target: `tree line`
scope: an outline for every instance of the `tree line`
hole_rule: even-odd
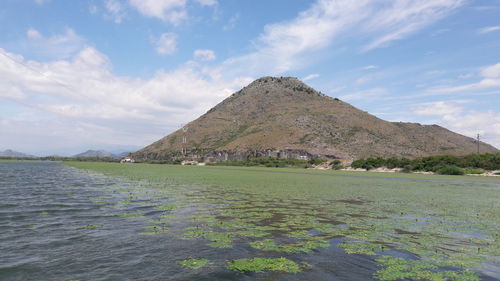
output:
[[[355,160],[351,165],[352,168],[361,168],[369,170],[375,168],[386,167],[390,169],[397,168],[403,169],[403,172],[422,171],[429,172],[433,172],[441,174],[480,174],[484,172],[484,170],[500,170],[500,153],[486,153],[484,154],[471,154],[463,156],[441,155],[431,156],[413,159],[403,158],[383,158],[379,157],[362,159]]]

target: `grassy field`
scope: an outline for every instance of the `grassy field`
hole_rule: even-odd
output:
[[[313,254],[320,248],[335,246],[343,248],[346,254],[372,255],[381,266],[374,276],[382,280],[396,280],[406,278],[417,280],[480,280],[476,272],[486,265],[498,268],[500,264],[500,180],[495,178],[455,176],[438,176],[406,174],[372,173],[263,168],[174,166],[139,164],[128,165],[109,163],[65,162],[70,166],[141,182],[165,191],[173,200],[171,204],[156,206],[166,213],[151,222],[149,234],[164,233],[166,229],[184,239],[201,239],[214,248],[230,248],[246,244],[265,255],[287,254],[288,259],[263,260],[250,256],[244,259],[231,261],[226,266],[232,270],[297,272],[308,266],[301,263],[301,254],[308,253]],[[179,263],[201,268],[198,262],[211,263],[203,257]],[[176,219],[191,223],[179,226]],[[341,243],[332,245],[333,238]]]

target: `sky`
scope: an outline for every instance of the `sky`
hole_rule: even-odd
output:
[[[500,148],[500,0],[251,0],[84,0],[78,1],[56,0],[0,0],[0,150],[11,149],[40,156],[55,155],[69,156],[90,149],[105,149],[113,152],[134,151],[157,140],[196,118],[234,92],[262,76],[290,76],[298,78],[317,90],[332,97],[336,97],[385,120],[437,124],[472,138],[479,133],[482,140]]]

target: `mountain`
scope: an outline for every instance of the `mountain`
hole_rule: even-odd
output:
[[[110,152],[103,150],[86,150],[88,151],[72,156],[75,157],[88,157],[107,158],[116,158],[118,159],[128,155],[128,152],[124,152],[119,154],[114,154]]]
[[[183,128],[132,154],[135,159],[166,159],[182,156],[194,159],[215,157],[215,161],[244,158],[250,155],[259,156],[298,157],[325,157],[347,159],[375,156],[390,157],[417,157],[441,154],[463,155],[477,152],[477,144],[474,139],[455,133],[437,125],[422,125],[417,123],[387,122],[336,98],[332,98],[317,91],[295,78],[287,77],[263,77],[253,82],[246,87],[235,93]],[[480,142],[480,152],[499,152],[493,146]]]
[[[0,152],[0,157],[10,157],[27,158],[35,158],[36,156],[31,155],[20,152],[15,151],[8,149],[7,150],[1,151]]]

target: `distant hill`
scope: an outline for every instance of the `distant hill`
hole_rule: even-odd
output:
[[[132,154],[135,159],[168,159],[182,156],[194,159],[203,159],[213,157],[217,160],[239,159],[251,156],[301,157],[305,155],[313,157],[325,156],[333,158],[352,159],[375,156],[390,157],[418,157],[441,154],[463,155],[477,152],[477,144],[474,139],[455,133],[437,125],[422,125],[417,123],[387,122],[336,98],[332,98],[317,91],[295,78],[262,77],[241,90],[233,94],[185,127]],[[493,146],[480,142],[480,152],[499,152]]]
[[[0,151],[0,157],[11,157],[28,158],[35,158],[36,156],[31,155],[16,151],[10,149],[6,149],[8,150]]]
[[[129,154],[129,152],[125,152],[117,154],[114,154],[110,152],[103,150],[88,150],[82,153],[78,154],[77,154],[71,157],[87,157],[106,158],[114,158],[119,159]]]

